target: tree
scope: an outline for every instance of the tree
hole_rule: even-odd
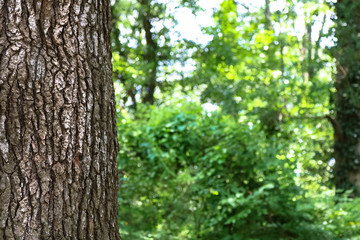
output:
[[[212,36],[212,40],[204,47],[198,48],[193,57],[197,65],[192,77],[187,79],[186,83],[200,93],[203,103],[211,103],[217,106],[223,111],[236,117],[245,113],[247,118],[243,121],[251,122],[260,121],[264,130],[271,141],[291,142],[297,155],[298,167],[302,169],[301,174],[304,184],[319,182],[326,185],[331,174],[328,163],[332,156],[332,139],[331,126],[324,117],[330,114],[329,91],[332,87],[331,76],[333,61],[324,50],[323,44],[326,36],[330,13],[329,6],[319,0],[303,1],[261,1],[257,4],[253,4],[248,1],[240,1],[224,0],[214,14],[215,25],[204,29],[206,33]],[[270,9],[270,5],[278,7]],[[298,31],[303,28],[304,32]]]
[[[183,74],[177,65],[184,65],[189,56],[189,50],[192,44],[191,41],[187,41],[173,28],[178,24],[174,13],[186,9],[191,10],[194,14],[200,10],[195,0],[158,1],[152,0],[115,0],[112,6],[112,42],[114,74],[114,81],[124,90],[119,98],[122,106],[135,113],[139,105],[157,105],[163,102],[162,95],[171,95],[178,84],[178,78]]]
[[[335,105],[336,115],[336,119],[330,119],[335,129],[335,145],[334,152],[336,163],[334,173],[336,189],[349,190],[355,188],[355,195],[359,196],[360,192],[360,143],[359,139],[360,133],[360,117],[359,113],[360,101],[359,94],[360,74],[359,70],[360,57],[357,53],[360,49],[359,41],[360,27],[360,1],[340,0],[335,5],[337,17],[336,36],[338,40],[337,43],[335,56],[337,60],[337,74],[335,83],[336,93]]]
[[[111,64],[110,23],[110,1],[39,1],[11,0],[0,2],[0,181],[0,235],[2,239],[120,239],[117,215],[117,168],[116,159],[118,148],[115,119],[115,106]]]
[[[151,0],[127,0],[122,2],[116,1],[112,8],[113,20],[112,24],[113,32],[114,72],[114,81],[119,80],[124,88],[124,96],[122,99],[125,105],[130,98],[132,107],[136,111],[138,103],[155,104],[155,91],[160,85],[158,78],[159,66],[162,65],[170,59],[170,53],[172,49],[168,32],[169,30],[164,26],[159,30],[155,29],[154,24],[161,22],[167,19],[165,5]]]

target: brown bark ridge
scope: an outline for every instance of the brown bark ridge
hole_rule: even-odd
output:
[[[118,183],[116,159],[118,148],[115,119],[115,104],[112,77],[110,40],[110,1],[102,0],[0,0],[0,239],[120,239],[117,215],[117,187]]]

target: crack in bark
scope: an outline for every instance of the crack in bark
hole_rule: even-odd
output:
[[[0,237],[7,239],[119,239],[117,212],[117,174],[116,157],[118,149],[115,119],[115,106],[111,64],[110,33],[110,7],[108,1],[66,0],[53,1],[25,0],[0,1],[0,108]]]

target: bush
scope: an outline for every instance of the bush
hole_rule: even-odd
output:
[[[287,145],[285,140],[277,141],[267,139],[258,123],[240,123],[231,117],[217,112],[207,113],[200,107],[193,104],[182,104],[144,111],[135,118],[123,117],[119,120],[120,152],[119,157],[121,180],[119,204],[121,229],[124,239],[228,239],[331,239],[331,230],[326,228],[320,216],[327,209],[316,208],[316,201],[305,197],[306,192],[295,184],[295,163],[286,158]]]

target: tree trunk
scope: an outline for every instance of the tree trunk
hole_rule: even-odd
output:
[[[359,73],[360,58],[359,54],[360,50],[359,40],[360,28],[360,2],[351,0],[339,0],[335,5],[336,9],[337,19],[336,36],[338,40],[336,48],[337,68],[338,72],[336,78],[335,86],[336,90],[336,99],[335,103],[336,111],[336,119],[332,121],[335,131],[335,144],[334,153],[336,162],[334,171],[335,183],[338,190],[346,190],[355,189],[353,196],[360,196],[360,90],[360,71]]]
[[[112,78],[110,39],[110,1],[61,0],[57,1],[43,0],[0,0],[0,169],[0,239],[120,239],[117,215],[117,170],[116,159],[118,148],[115,119],[115,105]]]
[[[265,18],[265,29],[268,30],[272,30],[271,11],[270,13],[270,0],[265,0],[265,12],[264,10]]]
[[[156,88],[157,82],[157,69],[159,63],[157,57],[157,44],[155,40],[152,31],[153,27],[151,21],[151,11],[150,13],[151,5],[151,1],[147,0],[141,0],[140,3],[144,12],[142,12],[142,22],[143,28],[145,32],[146,45],[146,49],[144,55],[144,59],[147,65],[147,71],[146,81],[144,85],[144,90],[145,92],[143,98],[143,103],[148,103],[153,105],[155,101],[155,96],[154,96]]]

